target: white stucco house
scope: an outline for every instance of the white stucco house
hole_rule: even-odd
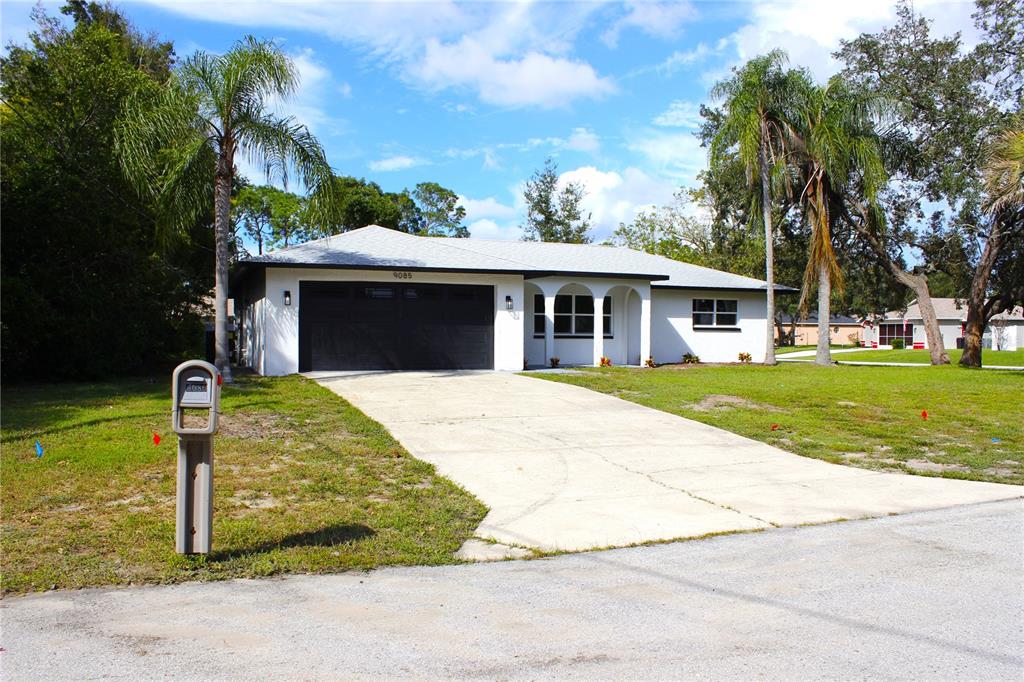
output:
[[[367,227],[287,248],[241,262],[233,273],[231,291],[239,314],[240,363],[268,376],[315,370],[426,369],[477,369],[520,370],[527,366],[548,366],[553,356],[563,365],[597,365],[604,356],[617,365],[640,365],[651,356],[656,363],[677,362],[688,352],[707,362],[736,362],[740,352],[750,353],[755,362],[763,361],[766,339],[765,282],[628,249],[609,246],[419,237],[376,226]]]
[[[919,307],[915,299],[904,311],[890,311],[865,322],[864,339],[863,344],[880,348],[891,348],[893,339],[902,339],[906,348],[927,349],[927,339]],[[1001,313],[993,317],[983,336],[983,347],[996,350],[1016,350],[1024,347],[1024,309],[1018,307],[1012,311]],[[931,298],[946,349],[962,348],[967,313],[966,304],[963,300],[952,298]]]

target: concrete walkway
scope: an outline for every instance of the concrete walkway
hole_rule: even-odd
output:
[[[816,349],[797,351],[790,353],[776,353],[776,359],[779,360],[791,358],[814,358],[816,355]],[[855,348],[835,349],[830,350],[830,354],[853,353],[874,350],[878,350],[868,347],[859,347]]]
[[[316,374],[312,376],[385,426],[412,454],[435,465],[439,472],[474,494],[491,509],[476,533],[482,538],[546,550],[578,550],[729,532],[857,518],[1018,497],[1024,494],[1022,487],[868,471],[801,457],[741,436],[583,388],[507,373],[488,372],[406,373]]]
[[[2,599],[1,660],[4,680],[366,680],[370,679],[789,680],[1021,680],[1024,672],[1020,614],[1024,611],[1022,504],[1015,501],[846,523],[499,564],[399,568],[343,574],[122,589],[78,590]]]
[[[887,362],[883,361],[845,360],[835,360],[834,364],[840,365],[863,366],[911,367],[932,367],[930,363]],[[811,363],[815,360],[802,357],[791,357],[799,354],[795,354],[779,356],[776,360],[780,362],[807,363]],[[983,365],[980,369],[1020,371],[1024,370],[1024,366]]]

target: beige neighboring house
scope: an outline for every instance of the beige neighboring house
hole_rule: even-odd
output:
[[[905,311],[891,311],[873,318],[865,323],[863,344],[879,348],[891,348],[894,339],[903,339],[906,348],[924,349],[928,347],[920,310],[916,300],[910,303]],[[1016,350],[1024,347],[1024,309],[1018,307],[1011,311],[1002,313],[993,317],[983,335],[983,348],[997,350]],[[967,311],[966,303],[963,299],[945,298],[933,298],[932,302],[939,324],[945,349],[962,348]]]
[[[842,315],[834,315],[830,317],[829,331],[830,339],[829,343],[833,345],[862,345],[864,326],[861,321],[853,317]],[[788,335],[792,330],[794,337],[793,345],[816,345],[818,341],[818,319],[816,315],[810,314],[806,318],[798,319],[794,322],[791,316],[782,315],[784,333]],[[779,330],[776,326],[775,339],[779,339]]]

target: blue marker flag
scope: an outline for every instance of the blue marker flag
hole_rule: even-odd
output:
[[[43,448],[38,440],[36,440],[35,443],[35,449],[37,458],[42,457],[44,453],[44,449]]]

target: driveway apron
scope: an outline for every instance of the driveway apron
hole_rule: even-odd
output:
[[[805,458],[723,430],[583,388],[509,373],[489,372],[426,372],[334,373],[320,372],[308,374],[386,427],[411,454],[434,465],[438,471],[478,497],[491,510],[477,530],[477,536],[506,544],[548,550],[578,550],[876,516],[1021,497],[1019,486],[876,472]]]

